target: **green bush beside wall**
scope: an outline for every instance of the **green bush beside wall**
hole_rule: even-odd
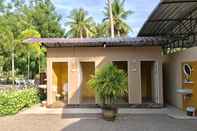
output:
[[[39,98],[38,91],[36,88],[29,88],[21,90],[16,90],[4,91],[0,93],[0,116],[16,114],[17,112],[26,107],[29,107],[39,102]]]

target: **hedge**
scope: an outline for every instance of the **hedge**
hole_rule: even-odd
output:
[[[26,89],[20,90],[16,90],[2,91],[0,94],[0,116],[16,114],[18,112],[22,109],[26,107],[29,107],[39,102],[39,94],[37,89],[35,88],[28,88]]]

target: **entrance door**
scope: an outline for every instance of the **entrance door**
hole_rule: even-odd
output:
[[[118,69],[123,70],[126,74],[128,77],[128,61],[112,61],[113,65],[115,65]],[[129,102],[128,97],[128,89],[128,87],[125,94],[123,94],[125,95],[118,98],[116,103],[115,104],[121,105],[125,105],[129,103],[128,100]]]
[[[55,98],[55,103],[62,104],[68,103],[68,63],[66,62],[55,62],[52,64],[53,70],[52,80],[53,86],[53,94]]]
[[[95,74],[95,63],[93,62],[80,62],[82,76],[81,78],[80,93],[80,104],[95,104],[95,93],[94,89],[92,89],[88,84],[89,79],[90,81],[91,76]]]
[[[153,102],[154,103],[158,103],[159,93],[159,74],[158,63],[154,61],[141,61],[141,84],[142,98],[142,102],[145,103],[149,103]]]

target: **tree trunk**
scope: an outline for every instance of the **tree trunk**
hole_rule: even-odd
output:
[[[15,78],[15,64],[14,60],[15,62],[14,55],[14,50],[12,53],[12,87],[16,86],[15,85],[15,80],[14,82]]]
[[[114,24],[113,19],[112,6],[111,0],[108,0],[108,4],[109,14],[110,21],[111,33],[111,37],[114,38]]]
[[[80,37],[82,40],[83,36],[82,31],[80,31]]]
[[[30,77],[30,53],[28,51],[28,81]]]
[[[117,31],[118,34],[118,37],[120,37],[120,31],[118,29],[118,33]]]
[[[89,34],[87,28],[86,31],[86,38],[89,38]]]
[[[41,66],[40,62],[41,64],[40,60],[40,56],[39,55],[38,60],[39,71],[39,75],[41,71]]]

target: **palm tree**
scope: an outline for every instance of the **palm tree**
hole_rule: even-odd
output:
[[[113,38],[114,36],[114,23],[113,19],[112,6],[111,0],[108,0],[108,13],[110,24],[111,37]]]
[[[131,28],[128,24],[125,20],[126,20],[128,16],[132,14],[133,12],[129,10],[126,10],[124,7],[125,0],[113,0],[112,5],[112,12],[114,28],[114,32],[115,36],[123,36],[128,35],[129,32],[133,30]],[[108,4],[105,8],[104,12],[105,18],[102,20],[105,22],[110,23],[110,18],[109,7]],[[110,30],[110,26],[108,26],[108,30]],[[110,25],[109,23],[108,25]]]
[[[109,26],[107,22],[102,22],[104,23],[98,23],[95,28],[96,30],[95,38],[96,37],[107,37],[111,35],[108,33],[111,33],[107,30]]]
[[[81,8],[79,9],[73,9],[70,14],[70,16],[68,16],[69,21],[64,24],[69,27],[69,29],[67,33],[66,34],[67,37],[74,37],[79,38],[90,37],[94,36],[94,35],[96,31],[95,32],[95,27],[94,23],[93,18],[88,16],[88,12]]]

